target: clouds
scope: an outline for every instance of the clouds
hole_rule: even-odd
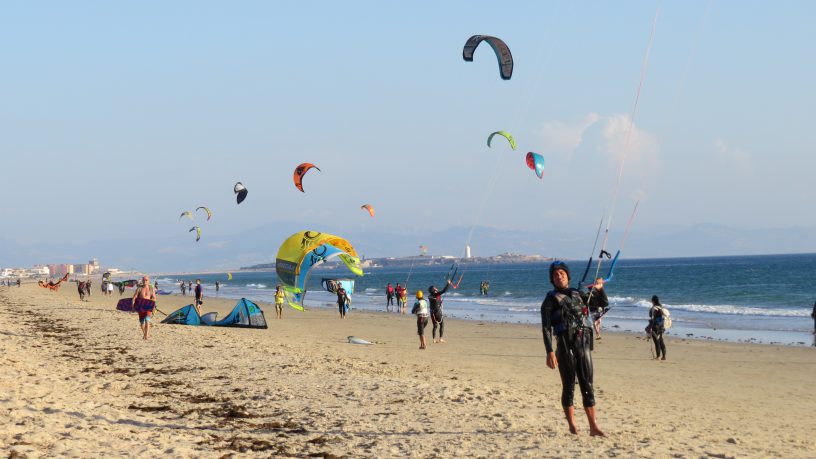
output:
[[[607,159],[596,166],[599,170],[599,174],[617,177],[623,165],[623,180],[630,179],[627,193],[635,199],[640,199],[646,195],[646,190],[655,177],[659,176],[661,168],[660,153],[660,143],[656,135],[637,126],[628,115],[616,114],[605,116],[592,112],[575,121],[554,120],[545,122],[537,132],[542,152],[548,158],[560,157],[563,162],[578,161],[585,170],[586,164],[595,163],[597,159]]]
[[[544,151],[550,151],[558,153],[568,153],[573,151],[581,144],[585,131],[601,119],[601,116],[595,113],[590,113],[577,122],[568,122],[557,120],[545,122],[538,131],[540,148]]]
[[[714,141],[714,155],[716,160],[723,164],[728,166],[731,170],[739,172],[744,175],[749,174],[753,172],[753,161],[751,155],[747,152],[738,147],[733,147],[726,144],[722,139],[719,138]]]

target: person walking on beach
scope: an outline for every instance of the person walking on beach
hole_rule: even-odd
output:
[[[584,408],[590,428],[590,436],[605,436],[598,426],[596,419],[593,380],[593,365],[591,356],[592,340],[590,327],[586,326],[587,312],[580,290],[569,288],[569,267],[561,261],[555,261],[550,265],[549,272],[550,281],[555,289],[548,292],[541,306],[542,334],[547,355],[546,363],[549,368],[559,370],[562,383],[561,402],[571,433],[577,434],[574,416],[574,393],[576,376],[579,384]],[[552,340],[554,334],[558,347],[553,351]]]
[[[218,294],[218,293],[220,289],[220,282],[216,280],[215,285],[216,294]]]
[[[816,334],[816,302],[814,302],[813,309],[811,316],[814,321],[814,329],[813,333]],[[19,278],[18,280],[18,287],[19,285]]]
[[[394,289],[390,282],[389,284],[388,282],[386,289],[387,302],[386,307],[387,312],[390,312],[390,306],[393,306]]]
[[[203,303],[203,289],[201,285],[200,279],[196,279],[196,284],[194,292],[195,296],[194,305],[200,316],[201,315],[201,311],[200,307]]]
[[[88,279],[85,284],[86,292],[86,296],[90,297],[91,295],[92,283],[90,279]]]
[[[652,305],[649,312],[649,334],[654,343],[656,354],[655,360],[659,359],[666,360],[666,348],[663,337],[665,326],[664,315],[661,303],[657,295],[653,295],[651,299]]]
[[[419,349],[423,350],[426,349],[426,344],[424,332],[428,322],[429,312],[428,302],[423,297],[423,292],[420,290],[416,292],[416,301],[412,309],[412,314],[417,314],[417,331],[419,336],[420,344]]]
[[[77,284],[78,292],[80,299],[80,301],[85,301],[85,282],[78,282]]]
[[[429,286],[429,298],[432,326],[433,324],[432,335],[434,343],[446,343],[443,338],[444,328],[443,300],[442,296],[452,284],[450,278],[441,292],[434,286]],[[437,340],[436,336],[437,328],[439,329],[439,339]]]
[[[180,284],[181,295],[186,296],[186,285],[184,281],[181,281]]]
[[[608,310],[608,298],[604,288],[604,281],[602,277],[596,278],[595,283],[588,287],[589,291],[587,292],[585,301],[591,314],[592,314],[594,331],[596,340],[601,340],[601,321],[603,316]]]
[[[151,324],[150,322],[153,311],[155,308],[156,295],[155,291],[151,285],[148,276],[144,276],[141,283],[137,288],[132,300],[134,309],[138,312],[139,317],[140,327],[143,333],[143,339],[148,340],[149,334]]]
[[[282,319],[282,314],[284,299],[284,292],[281,286],[282,285],[276,285],[275,298],[276,319]]]
[[[21,279],[18,278],[16,282],[16,283],[19,289],[20,286],[21,288]],[[816,311],[816,304],[813,306],[815,306],[814,308]]]
[[[346,290],[342,286],[338,284],[338,288],[336,289],[337,301],[338,306],[341,319],[345,319],[348,308],[348,304],[349,300]]]

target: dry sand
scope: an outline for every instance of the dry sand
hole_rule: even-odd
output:
[[[579,436],[569,435],[560,405],[560,382],[557,371],[546,369],[539,327],[448,320],[447,342],[419,351],[413,316],[353,312],[342,322],[333,310],[285,311],[283,320],[274,319],[274,308],[264,304],[269,330],[157,325],[150,340],[142,340],[135,315],[113,310],[119,296],[101,297],[97,283],[90,302],[79,302],[73,282],[56,293],[31,285],[0,289],[0,420],[0,449],[15,457],[65,456],[274,457],[570,457],[582,456],[703,457],[816,457],[816,396],[816,349],[669,339],[667,362],[651,361],[648,343],[636,336],[606,333],[594,354],[598,418],[607,438],[590,438],[580,407]],[[161,297],[159,308],[168,313],[189,302],[190,297]],[[204,311],[218,310],[222,318],[236,301],[206,299]],[[346,343],[350,334],[376,342],[371,347]]]

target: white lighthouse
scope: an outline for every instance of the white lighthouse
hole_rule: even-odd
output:
[[[467,259],[471,258],[471,249],[470,245],[466,245],[465,254],[465,258],[467,258]]]

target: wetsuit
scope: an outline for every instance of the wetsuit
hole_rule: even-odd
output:
[[[394,290],[392,286],[389,285],[386,290],[387,298],[387,307],[393,305]]]
[[[598,289],[592,288],[585,296],[584,298],[590,312],[592,313],[593,321],[597,321],[601,318],[608,308],[608,304],[609,304],[607,295],[604,288]]]
[[[656,353],[656,358],[661,358],[661,353],[664,361],[666,357],[666,347],[663,338],[663,334],[665,330],[664,325],[664,320],[662,310],[661,308],[654,306],[649,311],[650,320],[649,325],[651,337],[654,342]]]
[[[567,408],[573,406],[575,381],[577,376],[582,396],[583,406],[586,408],[595,406],[593,383],[593,365],[591,356],[592,328],[585,326],[587,312],[580,291],[576,289],[550,290],[541,305],[542,330],[545,347],[548,354],[553,351],[552,337],[554,333],[557,343],[555,353],[562,382],[562,407]]]
[[[339,310],[341,317],[345,317],[346,313],[346,303],[348,299],[345,289],[343,287],[339,287],[336,291],[337,297],[337,302]]]
[[[429,300],[431,312],[431,320],[433,325],[432,332],[432,336],[435,340],[437,328],[439,329],[439,338],[442,339],[444,331],[444,317],[442,309],[442,303],[443,301],[442,296],[447,290],[450,284],[447,284],[441,291],[437,291],[436,294],[429,292]]]
[[[197,284],[194,289],[195,295],[195,305],[199,305],[203,304],[202,297],[202,288],[201,284]]]
[[[816,334],[816,303],[814,303],[813,310],[811,316],[814,320],[814,334]],[[18,281],[18,286],[19,284],[19,279]]]

